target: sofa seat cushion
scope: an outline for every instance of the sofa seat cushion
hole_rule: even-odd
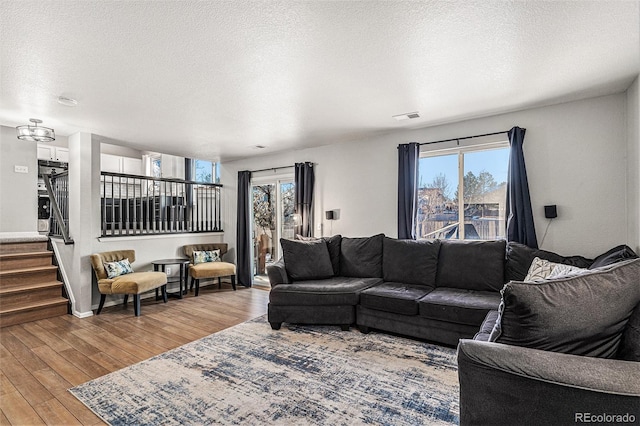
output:
[[[436,287],[455,288],[482,291],[499,291],[505,283],[504,271],[506,242],[504,240],[488,241],[464,240],[443,240],[440,248],[436,283]]]
[[[197,279],[222,277],[235,275],[236,271],[236,267],[234,264],[226,262],[209,262],[205,263],[201,263],[194,265],[190,265],[189,270],[190,277]]]
[[[452,288],[436,288],[434,291],[428,294],[419,301],[419,311],[421,316],[429,318],[454,323],[480,326],[489,311],[498,309],[501,298],[499,293],[495,292],[480,291]]]
[[[432,287],[421,285],[390,282],[385,282],[370,288],[363,291],[360,296],[360,305],[372,309],[396,313],[406,315],[418,315],[418,300],[433,290]]]
[[[289,284],[281,284],[271,289],[269,296],[270,303],[274,305],[302,305],[306,306],[327,305],[356,305],[359,301],[361,291],[372,286],[383,282],[378,278],[364,278],[334,277],[323,280],[318,280],[300,281]]]
[[[139,294],[159,287],[167,283],[167,277],[165,273],[161,272],[136,272],[118,276],[112,279],[107,278],[98,280],[99,290],[101,294]]]

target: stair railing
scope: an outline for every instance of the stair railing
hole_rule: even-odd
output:
[[[57,174],[47,175],[43,175],[45,185],[50,202],[51,211],[53,215],[50,219],[50,228],[49,235],[63,238],[65,244],[73,244],[74,242],[69,233],[69,201],[68,190],[69,186],[68,179],[68,172],[66,171]]]

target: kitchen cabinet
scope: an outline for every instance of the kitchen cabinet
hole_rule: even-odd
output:
[[[106,154],[101,154],[101,171],[134,175],[142,175],[142,159]]]
[[[51,145],[37,144],[37,156],[38,160],[52,161],[68,163],[69,159],[69,152],[68,148],[52,146]]]

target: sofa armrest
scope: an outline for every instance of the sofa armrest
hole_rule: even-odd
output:
[[[460,425],[491,424],[517,424],[526,425],[557,424],[569,424],[593,422],[593,416],[606,415],[630,415],[640,419],[640,364],[636,362],[578,356],[495,343],[461,339],[458,346],[458,371],[460,386]]]
[[[280,284],[286,284],[290,283],[285,267],[284,260],[285,259],[281,258],[279,260],[267,266],[267,274],[272,288]]]

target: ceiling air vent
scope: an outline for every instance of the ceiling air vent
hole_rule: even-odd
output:
[[[409,112],[411,113],[406,113],[398,115],[393,116],[393,118],[399,121],[418,118],[420,117],[419,112]]]

